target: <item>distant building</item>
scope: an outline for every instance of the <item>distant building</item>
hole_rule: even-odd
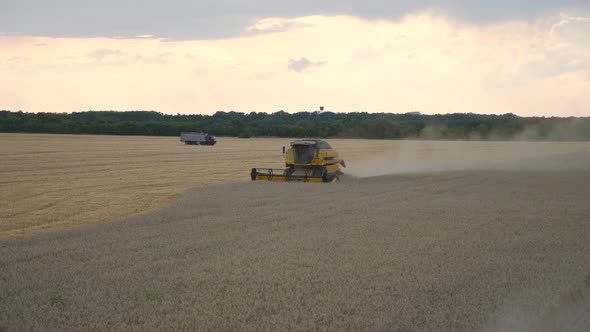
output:
[[[421,113],[419,112],[407,112],[406,115],[421,115]]]

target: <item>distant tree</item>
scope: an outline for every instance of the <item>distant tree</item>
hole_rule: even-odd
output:
[[[184,114],[169,115],[154,111],[91,111],[70,113],[38,113],[14,112],[3,110],[0,114],[0,132],[131,135],[161,135],[172,136],[177,135],[182,131],[206,131],[219,136],[256,137],[268,136],[289,137],[354,137],[372,139],[400,139],[404,138],[431,139],[538,139],[565,140],[590,140],[590,118],[520,117],[513,114],[487,115],[464,113],[429,115],[355,112],[351,113],[315,112],[299,112],[292,114],[280,111],[271,114],[260,112],[245,113],[232,111],[219,111],[212,115]]]

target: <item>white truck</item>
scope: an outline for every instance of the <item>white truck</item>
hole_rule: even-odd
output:
[[[202,132],[198,133],[194,132],[182,132],[180,135],[180,141],[188,145],[216,145],[216,137]]]

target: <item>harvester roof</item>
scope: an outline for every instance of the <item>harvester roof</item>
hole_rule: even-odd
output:
[[[290,143],[291,146],[296,145],[315,145],[324,141],[320,140],[314,139],[302,139],[300,140],[296,140]]]

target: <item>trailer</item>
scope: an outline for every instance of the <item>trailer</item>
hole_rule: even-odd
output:
[[[196,133],[198,132],[182,132],[180,135],[180,141],[188,145],[215,145],[217,141],[215,136],[202,132]]]

